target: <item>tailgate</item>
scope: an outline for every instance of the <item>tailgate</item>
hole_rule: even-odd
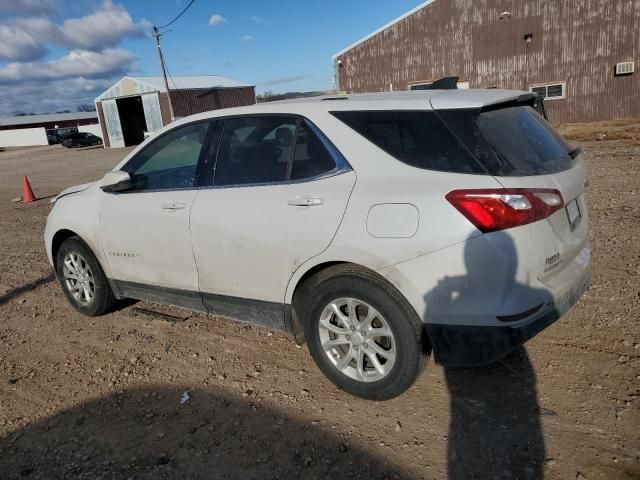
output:
[[[578,157],[572,169],[547,175],[522,177],[497,177],[498,181],[505,187],[557,189],[561,193],[564,201],[564,207],[545,219],[530,224],[531,237],[536,256],[537,278],[551,287],[560,287],[568,275],[572,276],[585,268],[589,262],[588,233],[588,217],[585,193],[586,172],[584,162]]]
[[[454,128],[460,139],[483,167],[505,188],[528,189],[553,189],[561,193],[564,206],[545,218],[529,224],[533,248],[532,257],[520,259],[528,264],[529,270],[536,271],[538,279],[558,294],[569,287],[581,276],[589,262],[588,237],[588,222],[585,195],[586,168],[580,150],[569,145],[547,121],[536,113],[528,104],[508,102],[488,105],[480,109],[474,116],[459,110],[443,110],[439,112],[445,123]]]

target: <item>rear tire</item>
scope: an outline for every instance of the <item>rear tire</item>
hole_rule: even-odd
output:
[[[116,301],[105,274],[92,251],[78,236],[66,239],[61,245],[56,255],[56,274],[66,296],[73,307],[81,313],[88,316],[98,316],[104,314],[113,307]]]
[[[304,303],[306,307],[303,311],[305,334],[309,350],[319,368],[335,385],[353,395],[370,400],[386,400],[401,395],[416,381],[425,366],[428,355],[428,349],[423,348],[422,322],[403,296],[385,280],[369,270],[353,265],[340,265],[329,269],[310,279]]]

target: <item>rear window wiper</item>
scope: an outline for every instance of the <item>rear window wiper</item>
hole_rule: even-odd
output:
[[[582,148],[581,147],[577,147],[574,149],[567,153],[572,158],[570,159],[574,159],[583,152]]]

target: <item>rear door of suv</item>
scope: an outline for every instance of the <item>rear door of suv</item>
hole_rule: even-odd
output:
[[[213,150],[208,176],[211,186],[200,190],[192,208],[190,226],[193,249],[198,269],[199,285],[207,308],[212,312],[280,326],[283,321],[283,301],[287,284],[298,266],[328,247],[340,223],[356,180],[355,174],[341,155],[322,133],[310,122],[300,117],[287,115],[255,115],[228,118],[219,122],[212,146]]]
[[[538,279],[554,291],[559,293],[572,285],[589,263],[588,222],[585,194],[586,170],[580,149],[571,147],[533,108],[525,104],[509,102],[477,110],[453,109],[442,109],[437,111],[443,120],[501,185],[506,188],[546,189],[559,192],[563,201],[563,207],[543,219],[530,224],[530,229]],[[433,102],[434,108],[438,109],[437,98]]]
[[[516,165],[528,165],[528,175],[512,175],[496,177],[505,187],[536,188],[559,190],[564,202],[564,207],[548,217],[530,225],[533,245],[538,254],[538,279],[552,287],[561,288],[566,276],[579,271],[587,265],[589,259],[588,238],[588,221],[585,194],[586,170],[580,149],[571,147],[541,118],[527,107],[517,106],[482,112],[478,118],[477,126],[497,154],[505,159],[518,159]]]

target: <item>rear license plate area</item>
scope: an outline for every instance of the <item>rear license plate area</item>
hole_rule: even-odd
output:
[[[578,203],[576,199],[574,199],[565,206],[565,210],[571,231],[574,231],[581,219],[581,214],[580,209]]]

